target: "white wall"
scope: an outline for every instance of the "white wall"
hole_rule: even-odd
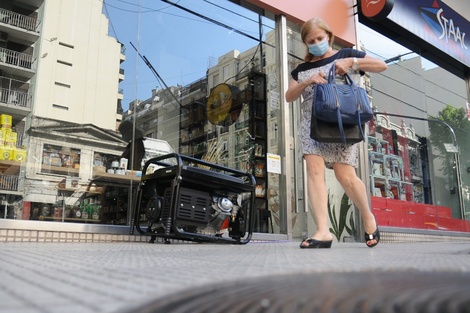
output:
[[[115,129],[120,61],[120,51],[121,45],[113,38],[108,36],[108,20],[102,13],[102,1],[94,0],[49,0],[45,3],[39,55],[39,64],[36,81],[34,115],[83,124],[90,123],[105,129]]]

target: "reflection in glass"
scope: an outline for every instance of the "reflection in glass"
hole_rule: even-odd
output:
[[[241,105],[238,98],[239,94],[239,89],[235,86],[230,86],[224,83],[218,85],[211,90],[207,102],[207,117],[210,122],[215,125],[228,126],[232,125],[238,118],[240,114],[241,109]]]

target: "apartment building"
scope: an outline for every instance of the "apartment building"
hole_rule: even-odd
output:
[[[117,157],[126,145],[116,130],[122,116],[117,113],[123,96],[118,84],[125,78],[120,65],[125,59],[124,46],[108,34],[108,20],[102,13],[102,2],[94,0],[5,0],[0,3],[0,113],[2,117],[3,143],[0,180],[0,197],[2,205],[2,218],[24,220],[37,219],[40,213],[33,217],[34,206],[47,207],[51,210],[60,203],[78,199],[84,194],[76,191],[93,179],[93,165],[102,164],[104,155]],[[61,197],[57,187],[62,181],[76,181],[75,189]]]

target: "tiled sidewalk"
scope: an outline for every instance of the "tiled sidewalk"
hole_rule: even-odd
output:
[[[367,248],[364,243],[335,243],[331,249],[312,250],[298,248],[299,242],[282,241],[254,242],[245,245],[203,244],[179,242],[167,245],[161,243],[151,244],[143,242],[91,243],[65,243],[10,242],[0,243],[0,313],[69,312],[115,312],[154,299],[195,288],[219,283],[241,281],[249,278],[268,277],[281,274],[316,273],[386,272],[401,271],[440,273],[447,272],[470,273],[470,242],[382,243],[372,249]]]

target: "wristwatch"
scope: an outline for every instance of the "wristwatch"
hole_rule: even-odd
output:
[[[353,63],[352,68],[353,70],[357,70],[358,68],[358,61],[356,57],[353,57]]]

